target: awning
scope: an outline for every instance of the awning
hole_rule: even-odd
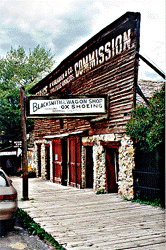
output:
[[[65,133],[63,134],[51,135],[45,136],[42,138],[49,139],[53,139],[60,138],[64,138],[69,136],[69,133]]]
[[[74,135],[76,135],[84,133],[84,132],[88,130],[79,130],[81,131],[76,131],[68,133],[59,134],[53,135],[44,136],[43,138],[48,139],[50,139],[63,138],[68,137]]]

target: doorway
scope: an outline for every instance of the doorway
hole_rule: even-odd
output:
[[[47,180],[50,180],[50,147],[48,146],[46,146],[46,151],[45,155],[46,159],[46,164],[47,176]]]
[[[93,147],[91,146],[86,146],[85,149],[85,187],[88,188],[93,188],[93,178],[94,180],[93,173]]]
[[[67,165],[68,159],[67,154],[68,156],[67,147],[67,139],[63,139],[61,140],[62,146],[62,185],[67,186]]]
[[[41,145],[38,145],[37,155],[38,163],[38,177],[41,177]]]
[[[119,169],[118,160],[118,150],[114,148],[107,148],[105,149],[106,165],[106,189],[107,193],[117,193],[118,191],[118,173]]]

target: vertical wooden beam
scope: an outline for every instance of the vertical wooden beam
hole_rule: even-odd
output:
[[[77,188],[77,140],[76,136],[74,137],[75,143],[75,184]]]
[[[137,12],[136,28],[136,49],[135,58],[134,73],[134,79],[133,94],[133,106],[135,109],[136,105],[136,96],[137,90],[138,74],[139,59],[138,55],[140,47],[140,14],[138,13]]]
[[[67,138],[67,186],[71,185],[70,184],[70,138]]]
[[[21,87],[20,90],[20,97],[21,115],[21,122],[22,140],[22,158],[23,176],[23,196],[24,200],[28,200],[28,172],[27,155],[27,145],[26,128],[25,110],[25,91],[24,87]]]

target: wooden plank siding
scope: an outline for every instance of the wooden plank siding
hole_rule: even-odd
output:
[[[57,122],[50,121],[50,124],[45,131],[48,135],[56,132],[75,131],[82,129],[88,129],[90,134],[105,133],[120,133],[125,132],[125,125],[130,118],[130,114],[135,102],[137,78],[138,62],[136,58],[136,54],[139,50],[139,36],[140,14],[138,13],[128,12],[105,28],[88,41],[68,57],[52,72],[31,89],[30,92],[37,95],[42,95],[42,93],[52,96],[65,93],[76,95],[92,95],[107,94],[109,98],[109,115],[107,119],[96,122],[92,122],[90,119],[85,117],[81,119],[66,119],[66,129],[62,131]],[[103,50],[102,54],[94,59],[94,65],[93,67],[90,60],[83,69],[79,67],[81,63],[91,57],[93,53],[100,53],[100,49]],[[42,120],[41,131],[37,132],[42,135],[42,132],[46,126],[47,121]],[[131,36],[125,39],[130,39],[130,45],[126,45],[124,36]],[[109,53],[106,49],[106,44],[110,41]],[[109,60],[105,59],[109,55]],[[116,45],[118,48],[112,48]],[[98,62],[103,59],[102,63]],[[75,70],[77,66],[79,69]],[[115,44],[115,39],[117,44]],[[66,77],[71,77],[70,79]]]
[[[129,115],[133,107],[133,94],[134,74],[135,52],[132,47],[131,51],[123,54],[120,57],[114,58],[108,62],[103,66],[103,65],[81,77],[75,82],[72,83],[72,90],[73,94],[109,94],[109,104],[110,108],[109,123],[105,121],[105,127],[103,124],[103,130],[109,126],[110,132],[124,132],[124,127],[126,123],[130,118]],[[93,79],[90,77],[93,73]],[[96,127],[99,127],[99,123],[98,123]]]

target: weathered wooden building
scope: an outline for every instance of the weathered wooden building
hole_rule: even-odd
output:
[[[33,167],[36,169],[37,176],[65,185],[81,188],[93,188],[95,192],[102,190],[109,192],[117,192],[122,196],[129,198],[133,198],[133,169],[135,165],[134,156],[134,148],[132,140],[125,133],[126,124],[130,117],[132,109],[137,104],[138,62],[138,58],[140,39],[140,13],[128,12],[102,30],[69,56],[54,70],[31,89],[29,93],[34,95],[33,100],[38,96],[40,97],[44,96],[40,103],[36,102],[33,106],[34,129]],[[105,103],[105,113],[93,112],[93,116],[91,116],[92,110],[99,107],[102,95],[106,96]],[[58,100],[61,107],[61,112],[57,113],[56,100]],[[71,100],[73,105],[70,112],[67,100]],[[83,111],[81,115],[75,111],[79,109]],[[89,109],[88,114],[83,112],[84,109]],[[30,103],[28,106],[28,114],[30,114]],[[47,97],[55,102],[46,101]],[[48,114],[46,110],[51,110],[51,115]],[[89,98],[88,102],[82,96]],[[97,99],[92,99],[94,95]]]

